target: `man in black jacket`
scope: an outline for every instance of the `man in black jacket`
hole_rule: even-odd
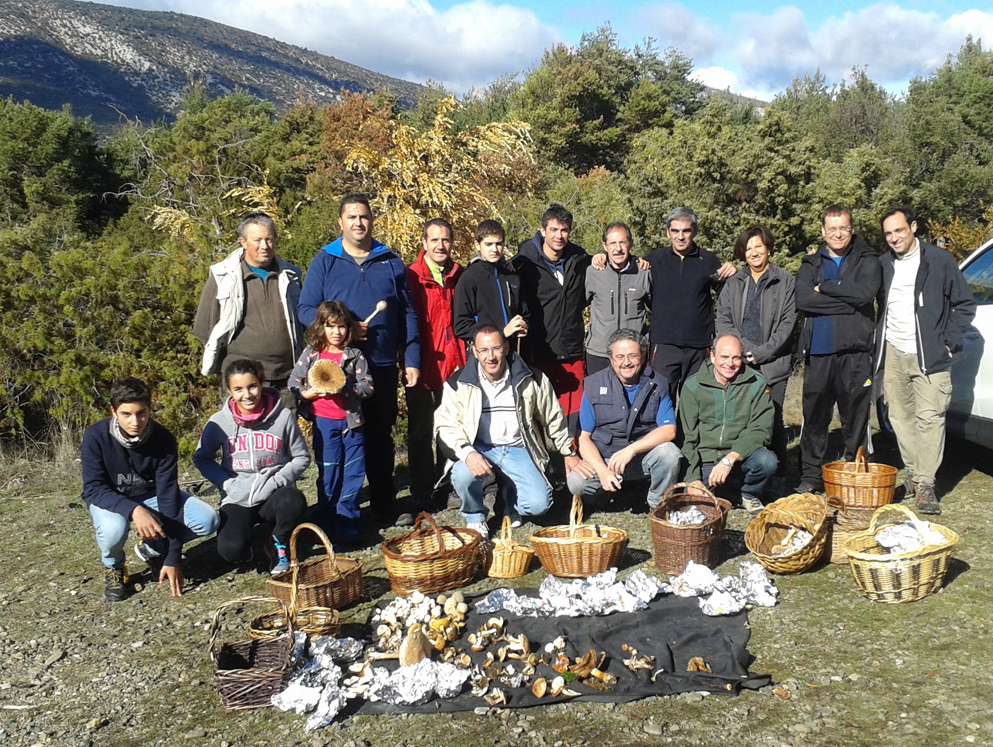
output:
[[[580,406],[584,373],[584,329],[583,310],[586,304],[585,274],[591,258],[583,248],[569,241],[574,216],[560,204],[552,203],[542,216],[542,228],[530,239],[521,244],[512,264],[520,278],[521,295],[527,312],[527,336],[524,340],[527,359],[550,379],[569,424],[569,431],[574,433]]]
[[[935,474],[942,460],[945,436],[945,415],[951,400],[952,386],[950,368],[955,354],[961,350],[964,337],[975,314],[975,303],[967,283],[951,254],[936,246],[920,242],[915,236],[917,225],[911,208],[897,207],[888,211],[881,220],[883,235],[891,250],[881,258],[882,280],[879,295],[879,320],[877,326],[877,368],[885,362],[883,385],[889,408],[889,416],[907,472],[905,483],[908,495],[916,495],[917,508],[924,514],[940,514],[940,504],[934,490]]]
[[[872,359],[875,319],[874,302],[880,286],[881,272],[878,256],[862,239],[854,235],[851,212],[844,206],[836,204],[826,208],[822,221],[823,242],[816,251],[803,258],[795,285],[796,308],[806,314],[800,340],[799,350],[805,361],[803,392],[803,424],[800,442],[801,480],[796,492],[819,492],[823,490],[822,467],[827,446],[828,430],[836,403],[842,427],[846,460],[853,460],[859,447],[867,445],[872,385]]]

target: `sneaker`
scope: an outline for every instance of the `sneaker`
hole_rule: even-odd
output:
[[[941,515],[941,507],[933,486],[925,483],[918,483],[916,486],[916,505],[920,513],[930,515]]]
[[[914,497],[916,494],[917,487],[913,477],[913,472],[908,469],[903,484],[905,492],[905,498]]]
[[[522,526],[523,522],[521,515],[515,511],[512,510],[507,512],[507,515],[510,519],[510,523],[512,528],[518,528]]]
[[[105,568],[105,577],[104,598],[109,602],[120,602],[125,600],[127,596],[127,591],[125,577],[125,572],[123,569]]]
[[[270,571],[270,576],[276,576],[290,570],[290,563],[285,546],[279,543],[274,536],[271,540],[266,542],[265,548],[271,562]]]
[[[399,528],[410,527],[414,525],[414,515],[410,512],[401,512],[396,518],[392,525]]]
[[[824,490],[823,483],[806,480],[802,480],[794,489],[794,493],[801,494],[809,493],[814,494],[823,494]]]
[[[149,572],[153,581],[158,581],[160,576],[164,561],[162,553],[155,545],[152,541],[146,542],[144,539],[140,538],[134,547],[135,555],[148,566]]]
[[[462,506],[462,500],[460,496],[453,489],[448,495],[446,503],[446,507],[449,509],[460,509]]]
[[[488,540],[490,535],[488,525],[484,522],[467,522],[467,528],[474,530],[480,534],[483,540]]]
[[[741,505],[748,515],[752,517],[758,516],[760,512],[764,509],[764,503],[757,497],[745,494],[741,494]]]

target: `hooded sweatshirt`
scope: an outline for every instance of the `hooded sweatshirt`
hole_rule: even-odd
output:
[[[456,335],[467,343],[472,343],[475,330],[478,325],[489,324],[503,330],[513,317],[524,314],[521,298],[520,280],[508,262],[489,263],[477,255],[463,272],[456,287],[453,305],[453,326]]]
[[[293,414],[281,404],[277,390],[263,389],[263,398],[272,404],[272,408],[252,424],[240,425],[232,412],[233,405],[230,396],[218,412],[211,416],[202,433],[192,460],[202,475],[221,491],[221,505],[232,504],[248,507],[260,505],[277,489],[294,483],[308,467],[311,460],[306,443]],[[216,457],[219,450],[222,456],[218,463]]]

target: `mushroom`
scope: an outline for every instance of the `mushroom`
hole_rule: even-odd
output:
[[[689,660],[687,667],[687,672],[699,672],[710,673],[711,670],[702,657],[694,657]]]
[[[543,678],[539,678],[532,684],[532,693],[538,698],[543,698],[548,689],[548,682]]]
[[[563,673],[569,670],[570,666],[570,661],[568,656],[563,653],[559,653],[552,663],[551,666],[556,672]]]
[[[408,666],[417,662],[425,658],[430,658],[431,645],[424,633],[422,628],[418,623],[411,627],[403,641],[400,645],[398,653],[401,667]]]
[[[495,688],[484,695],[483,699],[487,704],[491,706],[505,705],[507,702],[507,697],[505,692],[499,688]]]
[[[641,669],[651,670],[654,668],[655,656],[638,656],[638,650],[625,644],[622,647],[622,651],[629,653],[629,658],[621,660],[630,671],[635,672]]]
[[[554,678],[550,686],[550,693],[553,697],[557,697],[565,690],[565,681],[562,675]]]

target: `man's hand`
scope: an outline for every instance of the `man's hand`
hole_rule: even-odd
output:
[[[621,476],[607,468],[597,473],[602,488],[606,491],[611,492],[615,492],[621,489],[622,485],[622,481]]]
[[[647,259],[643,257],[636,257],[637,265],[639,270],[644,271],[648,271],[651,266]]]
[[[508,338],[516,334],[520,337],[523,337],[527,335],[527,323],[521,315],[515,315],[504,328],[504,336]]]
[[[184,580],[183,572],[181,566],[172,566],[164,565],[161,570],[158,581],[161,583],[168,580],[171,594],[174,597],[181,597]]]
[[[818,285],[815,285],[813,289],[814,291],[815,292],[820,293],[819,287],[819,283]]]
[[[617,452],[612,456],[607,464],[608,469],[618,475],[622,475],[630,461],[635,455],[630,445],[622,449]]]
[[[404,371],[405,387],[410,388],[415,387],[418,382],[420,373],[418,368],[412,367],[406,367]]]
[[[480,477],[493,474],[491,465],[484,457],[477,452],[473,451],[468,454],[465,459],[466,466],[475,477]]]
[[[591,263],[592,267],[596,270],[602,270],[606,267],[607,263],[607,257],[605,253],[598,253],[593,255]]]
[[[735,463],[740,459],[740,455],[732,451],[725,458],[732,463],[728,466],[722,462],[715,464],[710,474],[709,481],[711,485],[724,485]]]
[[[730,262],[726,262],[717,270],[717,274],[723,281],[737,273],[737,268]]]
[[[571,472],[575,472],[581,476],[587,479],[597,474],[594,468],[587,462],[576,455],[572,455],[564,457],[565,470],[567,475]]]
[[[361,321],[359,322],[355,322],[353,328],[353,342],[361,342],[367,339],[369,324]]]
[[[146,507],[139,505],[132,511],[131,520],[134,524],[136,530],[142,538],[147,540],[154,539],[165,539],[166,535],[155,515]]]
[[[756,360],[754,354],[751,352],[747,352],[745,354],[746,362],[754,366],[756,364]]]
[[[688,493],[692,495],[706,496],[709,492],[706,486],[702,482],[701,480],[696,480],[691,483],[687,490]]]

